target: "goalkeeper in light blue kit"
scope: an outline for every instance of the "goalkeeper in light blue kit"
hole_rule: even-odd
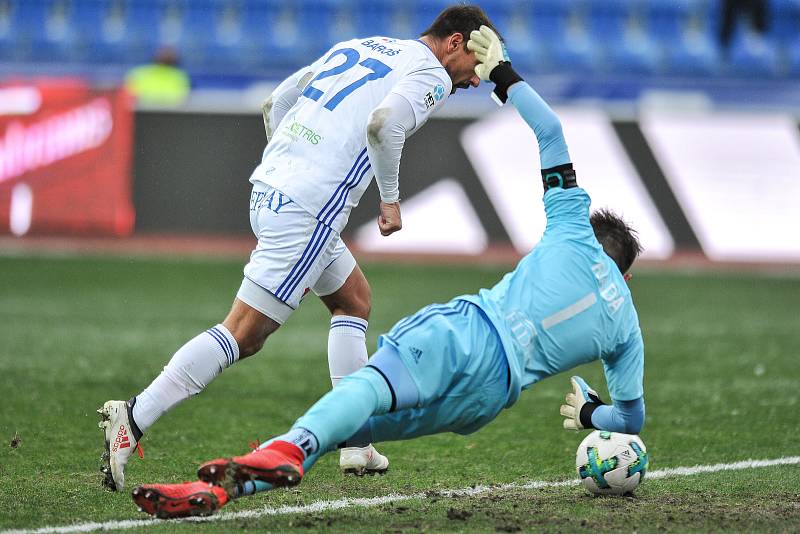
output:
[[[643,343],[637,315],[624,276],[641,249],[633,231],[611,212],[603,210],[589,215],[590,197],[577,184],[559,119],[536,92],[511,68],[503,44],[490,28],[473,31],[468,46],[480,61],[475,72],[483,79],[495,83],[494,94],[503,102],[510,102],[535,132],[539,145],[547,225],[540,243],[491,289],[457,297],[445,304],[433,304],[398,322],[389,332],[379,338],[379,348],[363,369],[349,376],[298,419],[291,430],[243,456],[213,460],[200,466],[198,482],[138,486],[132,496],[141,509],[160,518],[212,514],[231,499],[276,487],[296,485],[322,454],[347,446],[406,439],[442,432],[469,434],[488,424],[504,409],[514,404],[521,391],[548,377],[600,358],[613,404],[604,404],[581,377],[571,377],[572,390],[561,407],[565,429],[594,428],[637,435],[644,422],[643,377]]]

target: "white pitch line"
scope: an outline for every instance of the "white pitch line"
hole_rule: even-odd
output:
[[[69,525],[45,527],[32,530],[8,530],[0,532],[0,534],[54,534],[98,531],[103,530],[120,530],[175,523],[194,522],[216,522],[294,514],[306,514],[355,507],[370,507],[411,500],[420,500],[429,497],[425,492],[410,494],[393,494],[369,498],[347,498],[330,501],[318,501],[307,505],[283,506],[275,508],[265,507],[260,509],[220,514],[208,517],[199,517],[170,520],[148,519],[82,523]],[[647,472],[646,479],[657,479],[727,471],[800,464],[800,455],[766,460],[747,460],[731,463],[723,463],[685,467],[668,468]],[[533,481],[525,483],[513,483],[491,486],[480,486],[458,489],[434,491],[437,496],[450,497],[461,497],[515,489],[534,489],[573,486],[580,483],[577,479],[557,481]]]

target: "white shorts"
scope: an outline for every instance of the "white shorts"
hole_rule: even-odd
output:
[[[356,266],[356,261],[337,232],[322,223],[300,207],[284,194],[268,185],[257,183],[253,186],[250,202],[250,220],[252,229],[259,241],[244,269],[244,279],[236,297],[281,325],[298,306],[303,296],[310,290],[320,296],[329,295],[340,289]]]

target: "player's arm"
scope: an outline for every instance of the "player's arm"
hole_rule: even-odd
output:
[[[262,112],[267,140],[270,141],[276,128],[285,115],[297,101],[305,87],[313,77],[317,66],[318,62],[301,69],[291,75],[278,85],[272,93],[266,98],[262,104]]]
[[[445,95],[449,94],[452,82],[444,69],[440,67],[421,68],[407,75],[398,82],[380,104],[369,115],[367,127],[367,150],[372,168],[381,196],[381,215],[378,221],[382,235],[388,235],[402,228],[399,205],[399,167],[402,152],[406,139],[424,123],[445,102]]]
[[[402,228],[399,204],[399,168],[402,151],[406,139],[417,123],[412,106],[404,97],[390,92],[381,103],[368,117],[367,130],[367,152],[375,176],[381,199],[378,224],[382,235],[387,236]]]
[[[565,417],[563,424],[564,428],[570,430],[594,429],[631,434],[639,434],[643,426],[645,415],[645,406],[643,396],[627,401],[615,401],[613,405],[606,405],[592,388],[581,378],[574,375],[571,379],[572,391],[566,395],[566,404],[562,405],[560,411],[561,415]]]
[[[494,94],[501,103],[511,102],[536,135],[539,147],[543,184],[546,190],[552,187],[568,188],[577,186],[575,175],[559,118],[533,88],[522,79],[513,69],[504,46],[497,35],[488,27],[482,26],[479,31],[472,31],[467,47],[473,51],[480,62],[475,71],[483,80],[495,82]]]

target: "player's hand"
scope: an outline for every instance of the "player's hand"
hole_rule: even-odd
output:
[[[563,423],[564,429],[577,431],[585,428],[580,419],[581,410],[586,403],[604,404],[597,394],[581,377],[574,376],[570,379],[572,387],[572,391],[566,395],[566,403],[560,407],[560,414],[565,417]]]
[[[467,48],[475,53],[476,57],[480,63],[475,68],[475,72],[483,81],[490,81],[490,72],[502,61],[510,61],[505,46],[493,30],[483,24],[479,30],[473,30],[470,35],[470,38],[467,44]]]
[[[380,204],[380,214],[378,218],[378,224],[380,232],[383,236],[388,236],[402,228],[402,222],[400,212],[400,206],[399,202],[389,203],[385,203],[381,201]]]

